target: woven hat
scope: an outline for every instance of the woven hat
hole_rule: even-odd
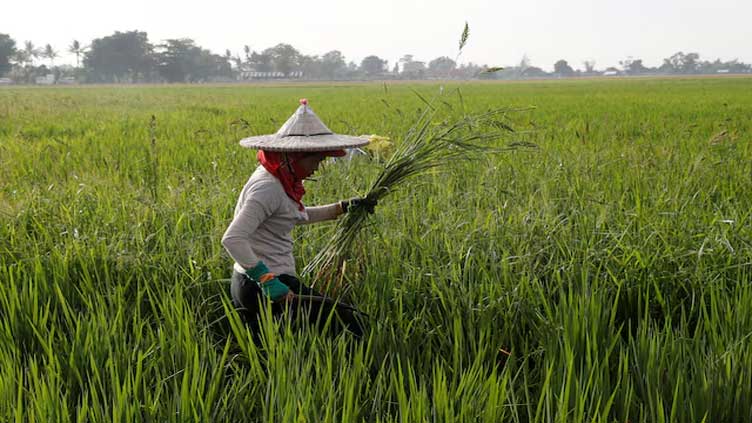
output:
[[[361,137],[335,134],[322,122],[309,106],[307,99],[300,99],[300,105],[296,111],[282,126],[275,134],[256,136],[245,138],[239,141],[241,146],[248,148],[277,152],[316,152],[338,150],[363,146],[369,143],[368,137]]]

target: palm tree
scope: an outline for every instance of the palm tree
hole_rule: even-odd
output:
[[[39,57],[39,50],[35,48],[35,47],[31,41],[25,41],[24,47],[24,51],[26,59],[26,63],[29,65],[33,65],[33,62],[35,58]]]
[[[72,44],[68,47],[68,51],[71,53],[75,54],[77,59],[77,67],[80,67],[80,55],[84,53],[84,47],[82,47],[78,40],[73,40]]]
[[[249,45],[244,45],[244,51],[246,59],[246,62],[249,63],[251,62],[251,49]]]
[[[44,57],[49,59],[50,61],[50,67],[54,67],[54,59],[58,57],[60,57],[59,56],[58,52],[54,50],[50,44],[47,44],[41,54]]]

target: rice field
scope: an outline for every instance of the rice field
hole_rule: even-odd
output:
[[[0,89],[0,422],[196,421],[339,422],[700,422],[752,422],[752,78],[701,78],[444,84],[367,84],[251,86],[163,86]],[[257,347],[231,307],[228,291],[231,261],[220,244],[239,192],[256,165],[255,155],[236,144],[243,136],[275,132],[303,97],[334,132],[388,135],[397,145],[431,99],[447,121],[500,106],[527,109],[507,115],[515,131],[494,145],[519,147],[469,162],[453,162],[409,182],[380,203],[346,263],[347,298],[370,315],[365,338],[333,337],[264,316],[262,346]],[[351,161],[328,163],[306,186],[306,204],[319,204],[363,194],[384,162],[359,156]],[[302,269],[332,236],[332,223],[296,228],[298,268]]]

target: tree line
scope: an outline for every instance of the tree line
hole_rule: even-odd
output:
[[[425,63],[406,53],[390,67],[388,61],[375,55],[367,56],[358,63],[348,61],[340,51],[333,50],[320,55],[305,55],[289,44],[281,43],[257,52],[246,45],[241,53],[233,53],[229,49],[219,55],[198,45],[190,38],[167,39],[157,45],[150,42],[145,31],[127,31],[95,39],[86,45],[74,39],[65,50],[76,57],[76,65],[55,66],[55,60],[60,57],[60,51],[48,44],[39,48],[29,41],[19,44],[7,34],[0,33],[0,78],[17,83],[183,83],[243,81],[269,79],[342,80],[375,79],[503,79],[613,75],[752,73],[752,66],[736,60],[726,61],[716,60],[712,62],[700,60],[699,54],[679,52],[665,59],[659,67],[646,67],[641,59],[628,58],[620,62],[620,66],[597,70],[593,61],[584,61],[582,69],[575,69],[564,59],[553,64],[553,73],[532,65],[526,56],[518,65],[504,68],[469,63],[460,65],[453,58],[442,56]]]
[[[76,56],[76,66],[55,66],[54,62],[61,54],[50,45],[39,48],[28,41],[19,46],[8,34],[0,34],[0,76],[5,76],[18,83],[32,83],[39,78],[54,74],[54,80],[71,80],[92,83],[213,82],[287,78],[319,80],[340,80],[388,78],[395,74],[408,78],[440,77],[469,78],[481,71],[482,67],[470,63],[458,66],[450,57],[440,57],[427,64],[413,60],[411,55],[404,56],[390,72],[388,60],[372,55],[368,56],[358,63],[348,61],[340,51],[333,50],[320,55],[305,55],[289,44],[281,43],[258,52],[246,45],[241,53],[233,54],[229,49],[223,54],[217,54],[196,44],[194,40],[188,38],[168,39],[158,44],[150,43],[146,31],[119,32],[94,40],[86,46],[75,39],[66,50]]]

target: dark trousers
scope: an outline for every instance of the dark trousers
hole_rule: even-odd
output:
[[[233,271],[231,287],[230,291],[234,305],[244,323],[248,325],[254,337],[254,341],[259,342],[259,323],[261,307],[271,306],[272,315],[276,318],[282,317],[286,309],[297,325],[301,319],[305,320],[312,326],[328,329],[329,334],[336,335],[346,329],[357,337],[363,336],[363,327],[362,323],[352,310],[334,306],[331,302],[299,301],[290,304],[284,303],[269,303],[256,283],[244,274]],[[323,297],[321,293],[303,284],[295,276],[283,274],[277,276],[282,283],[288,286],[291,291],[298,295]]]

